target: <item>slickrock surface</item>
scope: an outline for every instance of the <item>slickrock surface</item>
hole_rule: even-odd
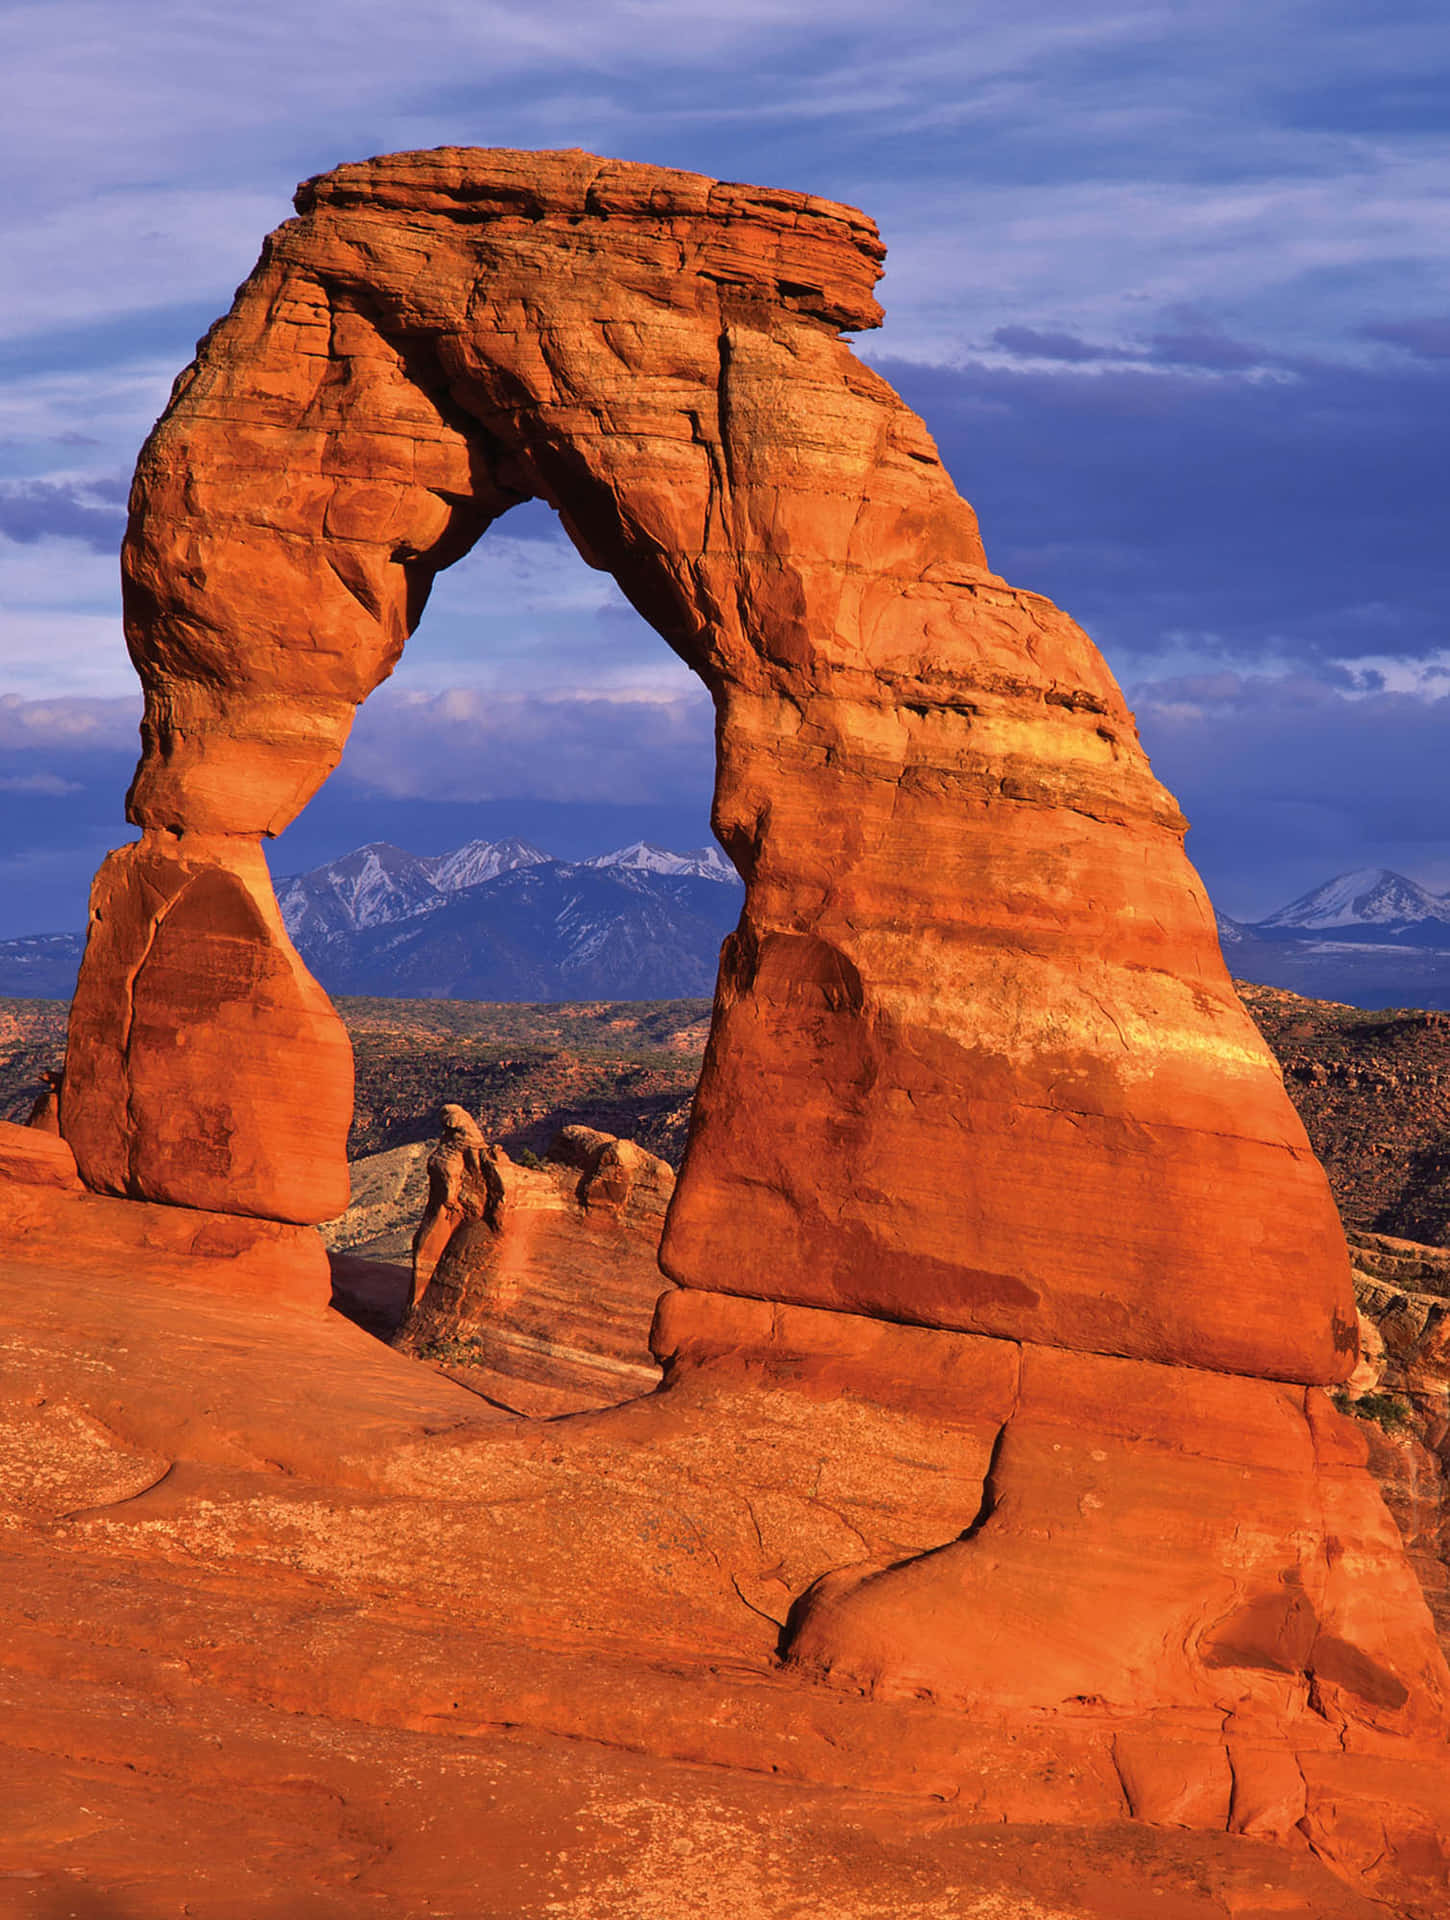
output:
[[[576,1125],[562,1131],[541,1167],[518,1166],[457,1106],[444,1107],[445,1132],[429,1162],[430,1198],[414,1241],[415,1304],[398,1343],[403,1351],[443,1363],[456,1377],[510,1410],[528,1414],[555,1414],[613,1405],[651,1391],[661,1378],[649,1346],[649,1330],[664,1282],[657,1263],[660,1237],[675,1178],[669,1166],[635,1144]]]
[[[42,1263],[60,1258],[123,1281],[140,1270],[179,1286],[211,1288],[241,1300],[290,1302],[320,1310],[328,1300],[331,1286],[326,1251],[313,1231],[237,1215],[122,1201],[89,1192],[81,1183],[69,1144],[48,1130],[0,1121],[0,1244],[13,1256]]]
[[[839,336],[873,323],[881,247],[865,217],[827,202],[574,154],[442,150],[346,166],[307,184],[141,453],[124,558],[129,639],[148,697],[131,812],[143,835],[98,875],[60,1116],[88,1186],[296,1224],[340,1211],[347,1110],[346,1040],[285,939],[256,843],[291,819],[337,762],[356,705],[395,664],[433,577],[514,501],[540,496],[706,682],[718,708],[715,828],[747,884],[740,930],[727,941],[689,1146],[664,1231],[659,1393],[563,1420],[512,1420],[436,1377],[355,1343],[265,1317],[190,1335],[175,1379],[158,1350],[192,1314],[70,1285],[61,1208],[86,1196],[35,1184],[56,1225],[26,1241],[24,1392],[16,1433],[53,1458],[52,1405],[100,1432],[96,1498],[19,1509],[44,1561],[77,1557],[67,1616],[104,1684],[154,1687],[155,1621],[108,1627],[86,1580],[124,1563],[199,1593],[189,1656],[212,1690],[314,1718],[476,1738],[502,1725],[856,1794],[940,1795],[944,1821],[1183,1827],[1215,1835],[1220,1866],[1261,1837],[1285,1850],[1264,1911],[1334,1912],[1292,1880],[1298,1850],[1408,1914],[1445,1909],[1450,1675],[1357,1431],[1326,1396],[1358,1359],[1349,1265],[1328,1189],[1267,1050],[1232,991],[1175,805],[1151,775],[1120,693],[1089,639],[1052,605],[999,580],[922,424]],[[503,1164],[473,1144],[470,1178],[447,1193],[494,1289],[531,1237],[510,1223]],[[628,1185],[603,1155],[581,1190]],[[598,1910],[607,1878],[596,1854],[583,1881]]]
[[[1247,1697],[1228,1723],[1206,1703],[1151,1714],[1084,1698],[1034,1716],[883,1690],[874,1697],[806,1684],[774,1651],[794,1595],[842,1563],[901,1559],[952,1536],[980,1501],[1016,1350],[1008,1344],[683,1294],[707,1315],[739,1316],[736,1361],[721,1361],[717,1328],[684,1320],[665,1338],[670,1386],[631,1406],[562,1421],[514,1421],[339,1321],[132,1276],[8,1259],[0,1264],[0,1779],[0,1913],[161,1916],[188,1905],[198,1920],[448,1912],[523,1920],[728,1913],[735,1919],[1223,1920],[1286,1915],[1317,1920],[1444,1912],[1435,1838],[1450,1816],[1433,1774],[1406,1775],[1383,1732],[1308,1712],[1288,1675],[1251,1666]],[[1264,1444],[1302,1430],[1292,1390],[1259,1384],[1279,1423],[1230,1440],[1257,1493],[1302,1471],[1302,1444],[1275,1466]],[[1210,1482],[1200,1438],[1170,1452],[1144,1447],[1151,1512],[1175,1473]],[[1072,1436],[1081,1495],[1116,1478],[1126,1422],[1119,1415],[1108,1467]],[[1204,1611],[1239,1627],[1228,1576]],[[1183,1535],[1201,1548],[1220,1523],[1209,1514]]]

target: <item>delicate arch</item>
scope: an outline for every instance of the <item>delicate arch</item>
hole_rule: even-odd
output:
[[[1000,581],[922,423],[839,336],[874,324],[881,246],[868,219],[834,203],[592,157],[444,149],[345,166],[312,182],[182,379],[138,463],[124,563],[128,638],[147,693],[143,756],[129,801],[143,838],[101,870],[73,1027],[62,1124],[93,1187],[303,1221],[338,1210],[350,1087],[345,1037],[281,930],[257,844],[294,816],[337,762],[356,706],[395,664],[434,577],[514,501],[537,495],[711,689],[719,720],[715,826],[748,884],[740,931],[727,944],[694,1128],[662,1258],[683,1284],[1104,1351],[1322,1381],[1346,1368],[1347,1270],[1328,1192],[1269,1057],[1232,993],[1175,805],[1152,777],[1117,687],[1089,639],[1055,608]]]

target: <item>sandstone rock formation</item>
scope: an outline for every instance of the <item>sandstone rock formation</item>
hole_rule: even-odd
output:
[[[232,1568],[243,1540],[260,1564],[447,1609],[511,1607],[554,1643],[758,1663],[774,1690],[743,1713],[696,1699],[691,1757],[900,1789],[953,1727],[945,1793],[976,1792],[983,1818],[1041,1819],[1049,1790],[1085,1825],[1122,1817],[1309,1844],[1343,1873],[1444,1886],[1450,1677],[1355,1430],[1326,1397],[1357,1359],[1348,1263],[1328,1190],[1268,1052],[1231,989],[1175,804],[1152,777],[1120,693],[1089,639],[1049,603],[999,580],[922,424],[840,337],[877,319],[875,229],[847,207],[570,153],[531,156],[449,149],[346,166],[313,181],[177,387],[139,462],[124,560],[129,638],[148,696],[131,812],[143,835],[98,877],[60,1117],[90,1187],[296,1223],[339,1211],[346,1113],[345,1042],[285,938],[258,853],[336,765],[356,705],[394,665],[436,573],[517,500],[539,496],[709,687],[718,712],[715,829],[747,883],[740,930],[727,942],[689,1146],[664,1233],[660,1395],[560,1423],[415,1433],[324,1478],[450,1508],[328,1518],[331,1491],[219,1533],[209,1508],[174,1523]],[[506,1266],[513,1233],[502,1163],[466,1140],[475,1159],[436,1217]],[[517,1706],[483,1699],[450,1648],[434,1684],[387,1708],[389,1660],[341,1696],[353,1714],[470,1712],[517,1724]],[[325,1684],[294,1641],[282,1696],[315,1705]],[[835,1702],[854,1730],[841,1741],[780,1735]],[[633,1694],[598,1703],[615,1738]],[[626,1737],[670,1739],[651,1708]]]
[[[502,1182],[494,1162],[494,1153],[467,1109],[450,1102],[441,1108],[441,1138],[427,1160],[428,1198],[412,1244],[412,1305],[427,1286],[439,1259],[459,1226],[469,1219],[496,1219],[503,1194]]]
[[[1230,990],[1201,886],[1182,855],[1182,816],[1150,774],[1119,691],[1090,641],[1058,610],[989,573],[976,527],[920,422],[839,336],[876,323],[881,246],[865,217],[830,203],[570,153],[526,156],[447,149],[343,167],[313,182],[182,380],[139,460],[124,566],[129,641],[147,690],[143,756],[129,801],[143,841],[104,872],[74,1016],[64,1129],[92,1186],[185,1203],[314,1220],[337,1213],[345,1100],[342,1038],[306,989],[268,899],[254,842],[288,823],[337,762],[356,706],[395,663],[436,573],[516,500],[540,496],[712,689],[720,718],[715,826],[748,884],[740,934],[728,946],[688,1157],[663,1256],[678,1282],[1102,1351],[1313,1381],[1347,1371],[1352,1317],[1338,1225],[1269,1055]],[[247,1034],[248,1072],[234,1089],[214,1071],[234,1001],[187,1010],[215,1040],[162,1056],[150,970],[197,983],[219,918],[233,959],[269,975],[270,1014]],[[316,1107],[300,1141],[252,1100],[255,1086],[308,1085]]]
[[[518,1166],[499,1146],[489,1144],[463,1108],[443,1107],[444,1133],[429,1162],[430,1200],[414,1241],[415,1305],[399,1343],[404,1351],[442,1359],[466,1370],[456,1375],[509,1409],[532,1414],[570,1412],[616,1404],[652,1390],[661,1377],[648,1342],[662,1283],[657,1252],[675,1177],[668,1165],[635,1144],[578,1125],[563,1129],[539,1167]]]
[[[43,1089],[33,1103],[25,1122],[27,1126],[52,1133],[59,1133],[59,1089],[62,1075],[55,1070],[43,1074]]]
[[[774,1654],[793,1595],[856,1555],[904,1558],[950,1536],[977,1498],[993,1432],[960,1354],[994,1344],[875,1320],[796,1311],[773,1354],[676,1344],[667,1391],[618,1409],[561,1420],[507,1420],[474,1395],[329,1316],[263,1311],[240,1291],[182,1285],[147,1259],[16,1259],[0,1244],[0,1912],[263,1920],[492,1912],[519,1920],[696,1920],[706,1911],[741,1920],[1067,1920],[1443,1920],[1435,1835],[1450,1826],[1450,1798],[1379,1753],[1339,1750],[1328,1724],[1297,1754],[1234,1728],[1238,1833],[1224,1828],[1225,1742],[1213,1715],[1074,1707],[1037,1718],[804,1685]],[[1303,1795],[1305,1828],[1265,1839]],[[764,1323],[768,1305],[729,1301]]]
[[[308,974],[286,936],[256,838],[149,835],[108,857],[92,888],[88,943],[71,1015],[60,1121],[89,1186],[100,1192],[300,1223],[329,1218],[348,1203],[347,1169],[337,1150],[345,1140],[352,1104],[351,1049],[327,999]]]
[[[233,1214],[126,1202],[89,1192],[82,1183],[69,1144],[47,1129],[0,1121],[0,1238],[10,1259],[25,1263],[86,1267],[125,1277],[139,1266],[178,1285],[224,1290],[256,1305],[301,1307],[317,1313],[328,1304],[330,1283],[326,1253],[315,1233],[307,1229]]]

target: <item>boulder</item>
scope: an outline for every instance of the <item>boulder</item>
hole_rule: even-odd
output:
[[[60,1105],[61,1127],[91,1190],[180,1206],[302,1223],[317,1223],[343,1211],[349,1197],[345,1145],[352,1104],[352,1057],[347,1037],[330,1003],[301,963],[284,929],[258,843],[237,837],[182,841],[148,830],[139,842],[109,855],[92,888],[89,935],[72,1013]]]
[[[563,1128],[542,1165],[517,1165],[500,1146],[489,1144],[463,1108],[444,1106],[444,1135],[429,1161],[430,1197],[414,1243],[416,1302],[398,1343],[404,1351],[435,1359],[477,1391],[514,1410],[538,1414],[609,1406],[651,1391],[661,1377],[648,1343],[654,1310],[665,1283],[657,1265],[660,1235],[674,1184],[673,1169],[635,1144],[579,1125]]]

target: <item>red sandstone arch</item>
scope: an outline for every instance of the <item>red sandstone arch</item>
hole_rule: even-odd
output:
[[[717,830],[748,883],[742,925],[725,952],[695,1131],[663,1258],[682,1283],[1090,1349],[1311,1381],[1341,1377],[1353,1342],[1347,1270],[1329,1194],[1269,1056],[1232,993],[1175,804],[1152,777],[1117,686],[1090,641],[1062,613],[989,572],[975,525],[920,421],[839,335],[876,324],[880,242],[864,216],[823,201],[569,153],[530,155],[448,149],[346,166],[311,182],[176,389],[138,464],[124,562],[128,642],[146,688],[144,750],[128,805],[143,837],[102,869],[72,1028],[63,1127],[93,1188],[302,1222],[339,1209],[350,1093],[345,1037],[282,932],[257,843],[292,819],[337,762],[356,706],[395,664],[433,580],[509,504],[538,495],[708,685],[718,712]]]
[[[1314,1385],[1345,1377],[1355,1349],[1347,1264],[1329,1194],[1271,1060],[1231,989],[1175,804],[1152,777],[1116,685],[1088,639],[1056,608],[999,580],[922,424],[839,336],[874,321],[880,245],[864,217],[828,203],[571,154],[441,151],[346,166],[312,183],[186,374],[140,458],[124,559],[129,643],[147,691],[143,755],[129,803],[142,838],[102,867],[72,1024],[61,1121],[93,1189],[302,1223],[340,1208],[351,1069],[344,1032],[285,938],[260,850],[336,765],[355,707],[396,661],[433,577],[514,500],[539,495],[711,688],[719,718],[715,824],[748,886],[739,932],[726,945],[696,1120],[662,1255],[681,1288],[662,1301],[655,1341],[671,1377],[754,1378],[822,1397],[928,1410],[981,1484],[981,1509],[935,1552],[830,1568],[795,1596],[785,1639],[790,1670],[868,1692],[961,1703],[1111,1769],[1135,1817],[1282,1837],[1299,1833],[1351,1869],[1381,1852],[1439,1862],[1449,1674],[1358,1440]],[[667,1433],[671,1388],[628,1418]],[[996,1781],[981,1804],[1016,1804]]]

